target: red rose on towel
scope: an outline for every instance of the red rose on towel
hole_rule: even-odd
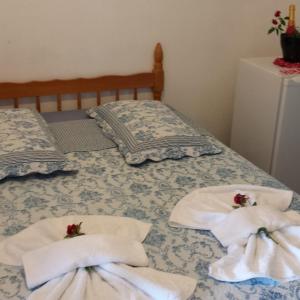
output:
[[[244,206],[247,201],[248,197],[245,195],[240,194],[236,194],[234,197],[234,200],[235,204],[242,205],[240,206]]]
[[[249,206],[256,206],[257,204],[256,202],[252,200],[246,195],[238,193],[238,194],[235,195],[233,200],[236,205],[232,206],[235,209],[242,207]]]
[[[72,224],[67,226],[67,229],[65,238],[72,238],[78,236],[83,235],[85,234],[80,232],[82,222],[78,223],[80,224]]]
[[[76,225],[74,224],[70,225],[68,225],[67,229],[67,233],[68,235],[72,235],[76,233]]]

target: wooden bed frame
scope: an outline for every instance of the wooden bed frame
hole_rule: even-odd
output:
[[[19,107],[20,98],[29,97],[35,97],[35,106],[38,111],[41,112],[41,104],[40,97],[45,96],[56,96],[56,105],[57,111],[62,111],[62,95],[71,94],[77,95],[77,109],[82,109],[82,99],[81,94],[86,93],[95,92],[97,105],[101,105],[101,92],[106,91],[115,91],[115,101],[119,100],[119,94],[121,90],[133,89],[133,99],[138,100],[138,89],[145,88],[151,88],[153,95],[153,99],[160,101],[164,85],[163,54],[162,48],[160,43],[158,43],[155,48],[154,55],[154,64],[152,72],[140,73],[120,76],[114,75],[104,76],[93,78],[83,78],[63,80],[37,81],[22,83],[12,83],[10,82],[0,83],[0,100],[12,99],[15,108]]]

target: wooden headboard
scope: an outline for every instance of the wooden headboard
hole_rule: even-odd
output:
[[[40,112],[41,110],[41,102],[40,97],[45,96],[56,96],[56,105],[57,111],[62,111],[62,95],[71,94],[77,95],[77,109],[81,109],[82,105],[82,93],[88,93],[92,92],[96,93],[96,104],[101,105],[101,92],[106,91],[115,91],[115,100],[119,100],[119,94],[121,90],[133,90],[133,99],[138,100],[138,89],[151,88],[153,95],[153,99],[157,100],[161,100],[161,96],[164,84],[163,57],[163,51],[160,43],[158,43],[155,48],[154,55],[154,63],[153,70],[150,72],[119,76],[115,75],[104,76],[93,78],[83,78],[63,80],[38,81],[34,81],[23,83],[14,83],[10,82],[0,83],[0,100],[12,99],[14,108],[18,108],[20,99],[26,97],[34,97],[36,109]]]

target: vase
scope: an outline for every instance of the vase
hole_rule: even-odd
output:
[[[281,46],[284,60],[288,62],[300,62],[300,35],[289,35],[285,33],[284,33],[282,34],[281,35]]]

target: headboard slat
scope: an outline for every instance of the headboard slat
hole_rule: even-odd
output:
[[[101,105],[101,95],[100,91],[97,91],[97,106]]]
[[[118,101],[120,100],[119,91],[117,88],[115,96],[115,100]]]
[[[79,111],[82,107],[82,102],[81,93],[78,93],[77,96],[77,108]]]
[[[62,111],[62,101],[61,94],[58,94],[57,97],[57,111]]]
[[[19,106],[19,99],[18,98],[14,98],[14,108],[18,108]]]
[[[40,97],[38,96],[36,96],[36,110],[39,112],[41,112],[41,108]]]
[[[135,87],[134,92],[134,100],[138,100],[138,91]]]

